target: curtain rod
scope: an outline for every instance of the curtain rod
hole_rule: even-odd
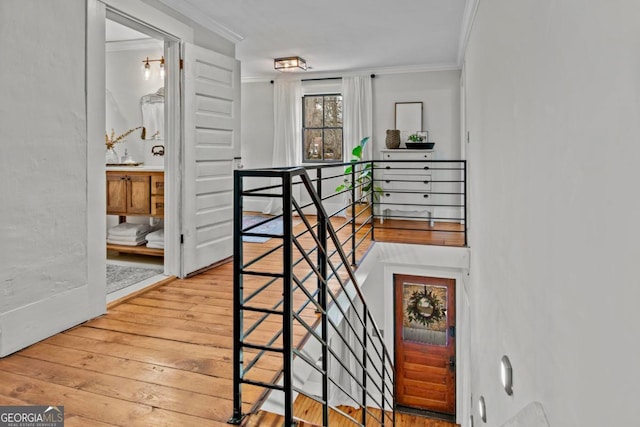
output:
[[[342,77],[328,77],[326,78],[315,78],[303,79],[301,80],[302,82],[313,81],[334,80],[342,80]],[[375,78],[376,76],[375,74],[371,74],[370,76],[371,78]],[[271,80],[270,83],[273,84],[275,80]]]

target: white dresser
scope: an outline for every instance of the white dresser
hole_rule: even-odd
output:
[[[432,207],[419,205],[432,204],[432,197],[433,163],[422,163],[421,160],[434,160],[434,150],[412,149],[386,149],[381,151],[380,162],[376,171],[376,178],[381,180],[380,185],[383,190],[383,194],[379,201],[381,203],[380,208],[381,221],[389,217],[399,217],[416,220],[425,219],[430,220],[430,225],[434,226]],[[417,162],[385,162],[389,160],[414,160]]]

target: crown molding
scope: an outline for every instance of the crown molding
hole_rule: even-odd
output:
[[[117,41],[111,41],[105,42],[105,51],[108,52],[141,50],[156,48],[163,48],[163,41],[152,38],[148,38],[146,39],[127,40]]]
[[[245,39],[244,36],[228,28],[214,20],[211,16],[207,15],[204,11],[194,6],[186,0],[158,0],[162,3],[188,18],[217,34],[235,44]]]
[[[459,39],[457,62],[461,68],[463,62],[470,35],[477,11],[480,0],[467,0],[463,17]]]

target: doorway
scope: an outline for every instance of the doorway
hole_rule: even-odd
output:
[[[168,43],[159,32],[107,9],[105,24],[105,142],[107,146],[105,161],[107,210],[106,215],[107,252],[106,261],[106,284],[107,302],[114,301],[166,278],[164,228],[171,224],[171,215],[165,215],[165,176],[171,176],[165,161],[165,152],[179,145],[169,137],[167,115],[169,98],[165,97],[166,72],[168,63],[165,59]]]
[[[398,406],[417,410],[434,412],[454,416],[456,408],[455,281],[452,279],[394,274],[394,303],[396,386],[396,402]]]

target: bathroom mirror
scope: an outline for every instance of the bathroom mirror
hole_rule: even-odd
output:
[[[395,102],[395,129],[400,130],[402,134],[409,133],[415,133],[423,129],[423,102]]]

